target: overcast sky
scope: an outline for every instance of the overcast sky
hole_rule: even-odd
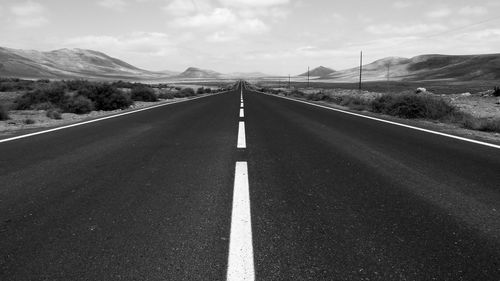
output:
[[[431,53],[458,54],[500,53],[500,0],[412,0],[350,0],[344,1],[322,0],[81,0],[0,0],[0,46],[25,49],[50,50],[65,48],[81,48],[97,50],[126,61],[136,66],[150,70],[183,70],[190,66],[212,69],[223,73],[258,71],[266,73],[286,75],[304,72],[308,66],[315,67],[321,65],[343,70],[357,65],[360,50],[364,51],[366,62],[389,56],[411,57],[417,55]]]

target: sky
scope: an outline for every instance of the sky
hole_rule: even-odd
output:
[[[278,75],[298,74],[321,65],[339,70],[354,67],[359,63],[359,52],[363,51],[365,63],[390,56],[411,57],[423,54],[467,54],[500,53],[500,1],[496,0],[364,0],[127,0],[0,0],[0,47],[47,51],[65,48],[80,48],[100,51],[146,70],[168,70],[181,71],[191,66],[215,70],[223,73],[240,72],[259,72]]]

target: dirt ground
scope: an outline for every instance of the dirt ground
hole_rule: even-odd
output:
[[[132,110],[160,104],[169,103],[188,99],[186,98],[174,98],[176,99],[165,100],[161,100],[157,102],[145,102],[137,101],[129,108],[124,110],[104,111],[93,111],[87,114],[61,113],[62,118],[58,120],[47,117],[45,110],[13,110],[9,111],[10,120],[0,121],[0,138],[4,138],[30,132],[42,128],[50,128],[98,118]],[[6,93],[0,93],[0,103],[2,100],[2,94],[3,94],[3,101],[9,100],[12,97],[9,94],[9,99],[4,98]]]

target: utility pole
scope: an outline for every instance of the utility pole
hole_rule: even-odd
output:
[[[387,92],[389,92],[390,84],[390,60],[387,64]]]
[[[363,53],[361,50],[360,59],[360,68],[359,83],[359,89],[361,92],[362,86],[362,65]]]
[[[288,89],[292,88],[290,87],[291,83],[290,73],[288,76],[289,80],[288,78]]]
[[[310,74],[310,69],[308,65],[307,78],[307,88],[309,88]]]

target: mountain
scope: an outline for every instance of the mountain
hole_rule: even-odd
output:
[[[136,67],[118,59],[109,56],[103,53],[91,50],[77,49],[63,49],[46,52],[31,50],[20,50],[0,47],[0,76],[5,76],[25,78],[85,78],[108,79],[154,79],[169,76],[164,73],[147,71]]]
[[[207,70],[194,67],[189,67],[183,72],[175,76],[178,78],[219,78],[222,74],[212,70]]]
[[[324,77],[335,72],[333,69],[321,66],[318,67],[313,69],[309,71],[309,76],[312,77]],[[308,73],[306,72],[304,73],[297,76],[308,76]]]
[[[500,79],[500,54],[468,55],[446,55],[431,54],[413,57],[413,59],[393,57],[385,58],[363,66],[363,81],[371,81],[386,80],[388,72],[390,80],[395,81],[447,80],[455,80],[459,81],[476,80],[493,80]],[[339,81],[352,82],[359,80],[359,67],[330,73],[325,79],[331,79]]]

